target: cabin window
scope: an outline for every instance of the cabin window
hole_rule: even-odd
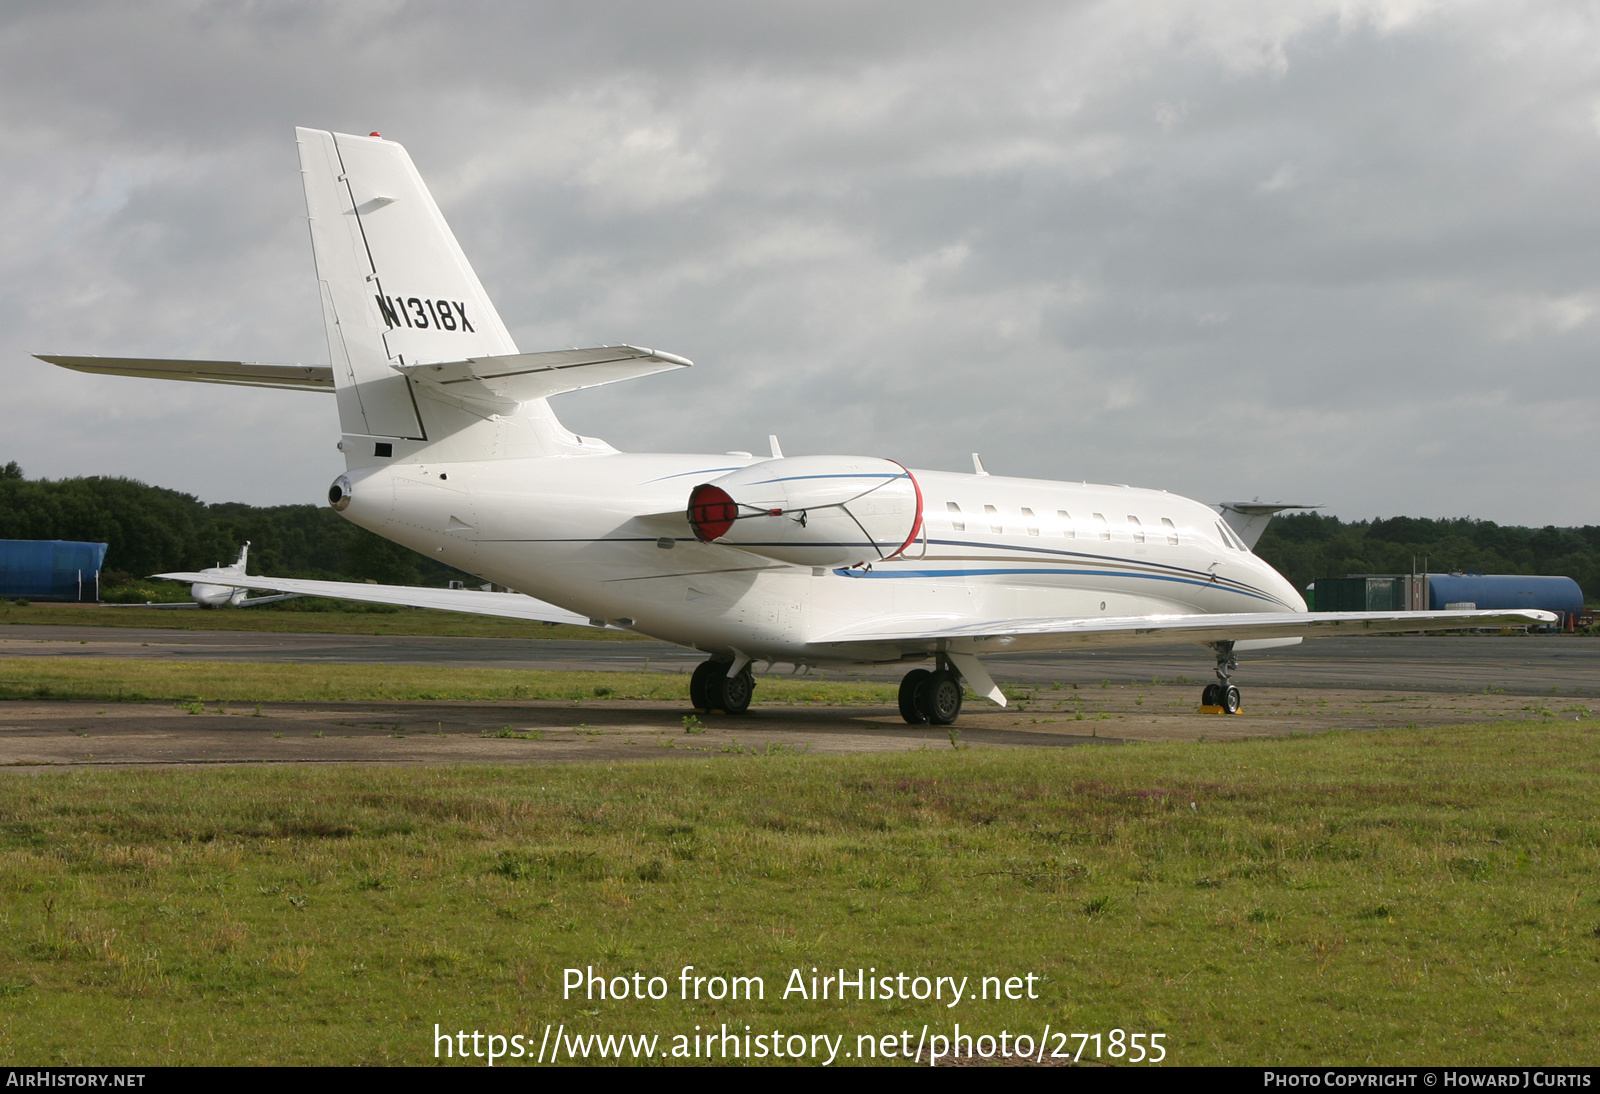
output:
[[[1037,521],[1033,512],[1030,508],[1025,507],[1020,510],[1029,536],[1038,536],[1040,532]]]
[[[1093,519],[1098,527],[1098,538],[1103,541],[1110,541],[1112,537],[1108,522],[1106,518],[1103,514],[1097,512],[1093,514]]]
[[[1145,539],[1142,524],[1138,517],[1133,515],[1128,515],[1127,519],[1134,543],[1144,543]]]
[[[1003,534],[1003,526],[999,521],[996,507],[992,505],[985,505],[984,510],[989,519],[991,532],[995,534]]]
[[[953,530],[959,532],[965,532],[965,522],[960,517],[962,511],[958,503],[951,501],[947,501],[947,512],[952,514],[951,519]]]
[[[1170,545],[1177,545],[1179,542],[1177,531],[1173,522],[1171,519],[1163,517],[1160,522],[1164,527],[1166,533],[1167,543]]]
[[[1071,539],[1075,538],[1075,531],[1070,514],[1066,511],[1062,510],[1058,510],[1057,515],[1062,524],[1064,538]]]

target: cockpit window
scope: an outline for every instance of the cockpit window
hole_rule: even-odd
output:
[[[1239,537],[1223,521],[1217,521],[1216,526],[1223,543],[1230,548],[1249,554],[1249,549]]]

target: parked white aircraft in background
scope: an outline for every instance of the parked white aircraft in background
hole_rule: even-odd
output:
[[[302,595],[298,593],[285,593],[281,595],[248,598],[248,587],[227,582],[247,579],[247,560],[250,541],[245,541],[238,558],[232,565],[206,568],[182,580],[194,579],[191,585],[189,601],[166,603],[148,603],[130,606],[170,609],[233,607],[250,607],[281,602]]]
[[[299,594],[291,593],[275,596],[247,598],[248,591],[246,587],[225,583],[230,579],[243,579],[247,577],[247,561],[250,542],[245,541],[235,562],[228,566],[218,566],[198,571],[200,579],[191,585],[191,597],[200,607],[215,607],[225,605],[237,607],[245,607],[278,602],[293,598]]]
[[[1240,696],[1229,680],[1236,652],[1316,636],[1553,622],[1538,611],[1308,613],[1303,599],[1211,507],[1159,490],[993,476],[910,469],[891,459],[854,455],[785,457],[773,438],[770,455],[631,455],[561,427],[546,399],[560,393],[687,367],[681,356],[627,345],[520,354],[402,146],[382,139],[299,129],[297,137],[332,367],[45,356],[43,360],[85,371],[334,392],[347,470],[330,488],[329,503],[348,520],[525,596],[181,573],[161,576],[204,583],[438,607],[520,617],[625,628],[707,652],[690,685],[695,707],[741,713],[751,702],[753,661],[807,666],[930,662],[904,676],[899,706],[906,721],[949,724],[960,714],[963,682],[999,704],[1005,700],[980,661],[984,653],[1197,642],[1213,649],[1218,679],[1202,702],[1234,712]],[[1236,502],[1229,513],[1246,522],[1264,515]]]

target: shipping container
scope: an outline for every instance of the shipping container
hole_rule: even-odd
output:
[[[1367,575],[1342,578],[1319,578],[1314,584],[1314,610],[1326,612],[1341,611],[1398,611],[1408,609],[1408,575]]]
[[[99,601],[99,577],[108,544],[52,540],[0,540],[0,597],[39,600],[94,602]]]
[[[1577,582],[1566,576],[1544,576],[1459,574],[1421,574],[1413,575],[1355,575],[1342,578],[1319,578],[1308,591],[1308,602],[1314,596],[1314,611],[1495,610],[1536,609],[1559,613],[1563,630],[1584,608],[1584,596]]]

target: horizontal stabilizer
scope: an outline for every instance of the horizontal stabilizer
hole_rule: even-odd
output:
[[[153,359],[125,359],[91,356],[64,356],[38,354],[37,359],[85,373],[118,375],[247,386],[334,392],[333,372],[330,367],[295,364],[271,364],[229,361]]]
[[[1222,517],[1248,548],[1253,550],[1261,538],[1267,526],[1277,514],[1290,510],[1312,510],[1321,508],[1321,504],[1266,503],[1253,501],[1249,502],[1224,502],[1218,504]]]
[[[1558,620],[1553,613],[1536,610],[1494,611],[1259,613],[1168,615],[1112,618],[1084,617],[992,620],[958,625],[929,619],[874,619],[812,641],[812,647],[828,655],[850,655],[853,651],[870,660],[872,653],[865,647],[875,647],[879,657],[886,647],[906,653],[923,652],[995,653],[1287,638],[1307,638],[1553,624]]]
[[[482,357],[454,362],[398,365],[394,367],[411,378],[463,398],[514,404],[692,365],[691,361],[673,354],[620,344],[616,346]]]
[[[588,618],[522,594],[453,589],[442,589],[345,582],[259,577],[222,577],[215,574],[178,572],[152,575],[159,578],[185,582],[203,582],[208,584],[408,607],[417,607],[545,622],[589,626],[594,625]]]

